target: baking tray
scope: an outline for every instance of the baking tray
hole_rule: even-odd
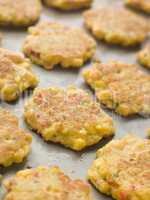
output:
[[[75,152],[71,150],[67,149],[60,145],[49,143],[44,142],[39,136],[33,133],[33,138],[32,149],[30,154],[28,158],[21,164],[6,168],[0,168],[0,173],[3,174],[3,178],[9,177],[15,174],[19,170],[24,169],[28,167],[35,167],[40,165],[44,165],[49,166],[56,165],[60,166],[62,170],[73,178],[81,178],[85,180],[87,175],[87,171],[95,157],[96,150],[104,145],[109,140],[103,140],[98,144],[81,152]],[[81,75],[82,70],[86,67],[90,66],[91,63],[87,63],[85,67],[79,70],[65,70],[59,67],[56,68],[51,71],[47,71],[42,68],[38,66],[33,65],[33,69],[40,78],[39,87],[56,86],[66,87],[73,84],[77,86],[86,90],[91,91],[86,85]],[[129,119],[125,119],[110,111],[104,108],[106,112],[107,112],[113,117],[115,126],[117,130],[114,138],[120,138],[127,133],[134,133],[146,139],[146,131],[149,126],[150,128],[150,119],[144,119],[141,117],[133,117]],[[102,42],[98,42],[96,57],[101,59],[101,61],[106,62],[111,59],[115,59],[129,63],[136,63],[136,54],[140,47],[129,49],[124,49],[119,47],[109,46]],[[54,10],[53,9],[43,8],[43,12],[40,20],[48,19],[52,21],[56,21],[61,22],[68,25],[74,26],[78,26],[83,27],[83,23],[82,12],[69,12],[67,13]],[[9,30],[0,30],[3,34],[2,47],[10,49],[16,51],[20,51],[22,44],[27,33],[25,30],[15,30],[11,29]],[[14,113],[19,117],[21,127],[31,132],[28,128],[24,122],[22,114],[24,102],[28,96],[32,96],[32,91],[28,91],[15,103],[9,104],[2,102],[0,104]],[[117,4],[121,2],[120,0],[95,0],[93,7],[97,7],[104,4],[109,5]],[[111,198],[99,193],[92,186],[93,199],[111,200]],[[1,200],[4,193],[4,190],[1,186],[0,191],[0,198]],[[147,70],[147,73],[150,73],[150,71]]]

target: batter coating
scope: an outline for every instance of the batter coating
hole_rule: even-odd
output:
[[[19,122],[16,116],[15,116],[8,111],[2,108],[0,108],[0,165],[4,166],[6,167],[11,165],[14,163],[21,163],[23,160],[28,154],[30,149],[30,145],[32,141],[32,139],[31,135],[27,133],[19,127]]]
[[[32,25],[34,23],[39,19],[41,11],[41,4],[40,0],[4,0],[0,0],[0,25],[9,26],[9,25],[19,27]]]
[[[144,116],[150,116],[150,76],[142,71],[138,66],[123,63],[114,61],[107,64],[97,63],[91,68],[84,71],[83,75],[87,83],[95,90],[97,98],[99,99],[101,103],[105,105],[109,108],[112,109],[119,114],[126,117],[131,115],[138,114]]]
[[[86,23],[87,28],[91,30],[94,36],[98,39],[106,41],[107,43],[116,44],[124,46],[128,46],[135,45],[139,43],[143,42],[148,35],[149,29],[150,28],[149,23],[145,18],[134,13],[122,7],[116,7],[111,6],[107,7],[101,7],[95,10],[90,10],[85,12],[84,15],[85,25]]]
[[[89,94],[82,90],[71,87],[66,90],[59,88],[50,87],[52,88],[36,89],[31,99],[26,103],[25,107],[24,116],[27,123],[31,128],[37,131],[46,141],[50,141],[61,144],[74,150],[78,151],[83,149],[88,146],[98,143],[103,137],[108,137],[114,133],[113,123],[111,118],[101,109],[99,104],[95,101],[92,98]]]
[[[148,68],[150,68],[150,43],[146,45],[145,48],[140,51],[138,55],[138,61],[143,65]]]
[[[109,143],[97,152],[97,159],[93,163],[91,167],[88,172],[88,176],[90,180],[98,190],[105,194],[110,195],[115,199],[120,200],[150,200],[150,140],[146,139],[142,139],[136,136],[129,135],[119,140],[114,140]]]
[[[88,184],[85,182],[81,180],[72,180],[67,176],[57,167],[48,168],[46,167],[38,167],[34,169],[28,169],[20,171],[16,174],[16,176],[9,180],[9,179],[4,182],[4,184],[8,192],[5,197],[4,200],[36,200],[34,199],[43,200],[55,200],[53,199],[62,200],[91,200],[90,188]]]
[[[125,0],[125,1],[127,5],[137,9],[143,11],[147,13],[150,13],[150,1],[148,0]]]
[[[23,55],[19,53],[13,52],[12,51],[1,48],[0,49],[0,99],[3,100],[8,101],[12,101],[16,100],[23,91],[29,88],[33,88],[37,85],[38,81],[37,77],[34,75],[31,69],[31,64],[28,59],[25,59]]]
[[[33,62],[42,66],[47,69],[51,69],[56,65],[60,64],[63,68],[74,67],[78,68],[80,67],[95,54],[96,45],[95,41],[82,30],[83,29],[77,28],[73,28],[59,24],[59,23],[48,22],[44,21],[46,22],[42,22],[37,25],[28,29],[30,34],[25,41],[23,48],[25,55],[29,57]]]
[[[93,1],[94,0],[60,0],[62,1],[58,0],[44,0],[44,1],[47,6],[56,8],[62,10],[77,10],[82,8],[86,8],[90,7]]]

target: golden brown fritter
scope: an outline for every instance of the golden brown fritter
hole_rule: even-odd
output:
[[[148,137],[150,137],[150,129],[149,127],[147,131]]]
[[[115,62],[109,62],[108,64],[104,64],[100,63],[96,64],[91,68],[84,71],[83,75],[87,83],[95,90],[97,98],[101,101],[100,102],[121,115],[126,117],[130,115],[139,114],[145,116],[150,115],[150,76],[142,71],[138,66],[123,63],[113,61]]]
[[[106,41],[108,43],[114,44],[118,44],[124,46],[128,46],[135,45],[139,43],[143,42],[148,35],[150,28],[148,21],[143,17],[136,14],[122,7],[106,6],[108,7],[101,7],[95,10],[90,10],[85,12],[84,15],[85,25],[86,23],[87,28],[91,30],[94,36],[98,39]]]
[[[141,64],[150,69],[150,43],[146,45],[144,49],[141,50],[138,54],[138,60]]]
[[[120,200],[150,200],[150,140],[146,139],[142,139],[136,136],[129,135],[119,140],[114,140],[109,143],[97,152],[97,159],[93,163],[91,167],[88,172],[88,177],[97,189],[103,193],[110,195],[115,199]]]
[[[40,0],[0,0],[0,25],[9,26],[18,26],[16,27],[23,26],[28,26],[36,22],[38,19],[40,15],[41,9],[41,4]]]
[[[125,0],[126,5],[130,6],[139,10],[143,11],[147,13],[150,13],[150,0]]]
[[[28,59],[24,58],[24,57],[22,54],[14,52],[1,48],[0,49],[0,99],[3,100],[8,101],[12,101],[16,100],[23,91],[29,88],[33,88],[37,85],[38,81],[37,77],[34,74],[31,69],[31,64]]]
[[[4,183],[5,186],[8,192],[3,200],[47,200],[80,200],[91,200],[90,188],[88,184],[85,182],[81,180],[72,180],[67,176],[57,167],[53,167],[50,169],[46,167],[38,167],[34,169],[28,169],[20,171],[16,174],[16,176],[9,180]]]
[[[114,133],[113,123],[111,118],[101,109],[99,104],[95,101],[92,98],[88,93],[80,89],[72,88],[72,87],[66,90],[59,88],[49,87],[51,88],[36,89],[31,99],[26,103],[25,107],[24,116],[27,123],[31,128],[37,131],[46,141],[50,141],[61,144],[74,150],[78,151],[83,149],[88,146],[98,143],[103,137],[108,137]]]
[[[93,1],[94,0],[43,0],[44,2],[47,6],[56,8],[62,10],[77,10],[82,8],[86,8],[90,7]]]
[[[24,158],[28,155],[30,149],[30,145],[32,141],[32,139],[31,135],[27,133],[19,127],[19,123],[17,117],[12,114],[8,111],[2,108],[0,108],[0,165],[1,165],[6,167],[11,165],[14,163],[18,163],[22,162]]]
[[[26,39],[23,48],[25,55],[29,57],[34,63],[41,65],[45,68],[48,69],[52,69],[55,65],[59,64],[63,67],[65,68],[72,67],[81,67],[84,63],[85,62],[93,56],[95,52],[96,45],[95,41],[82,30],[83,29],[77,28],[73,28],[56,23],[52,22],[48,22],[44,21],[46,22],[42,22],[37,25],[28,29],[30,34]]]

